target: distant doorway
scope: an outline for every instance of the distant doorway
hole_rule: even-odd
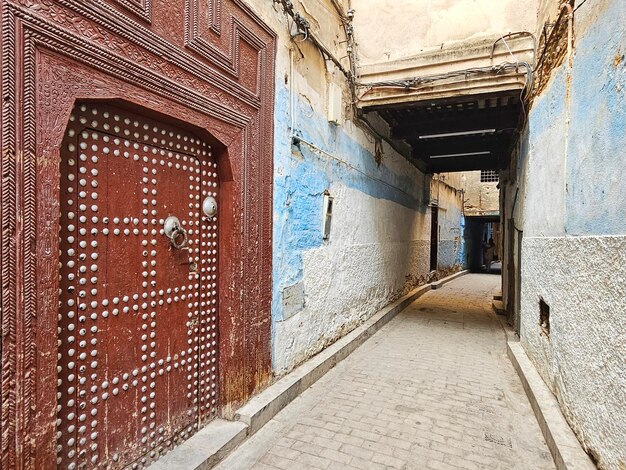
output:
[[[434,206],[431,209],[431,230],[430,253],[430,270],[432,271],[437,270],[438,258],[438,236],[439,232],[438,219],[438,207]]]
[[[473,272],[487,272],[487,268],[485,262],[485,250],[491,239],[493,244],[493,262],[491,265],[491,273],[496,274],[501,274],[501,251],[502,241],[501,228],[498,216],[473,216],[466,218],[465,239],[468,255],[468,263],[469,269]]]
[[[501,226],[499,222],[488,222],[483,225],[482,242],[482,270],[487,273],[500,274],[502,265],[500,253],[501,253]]]

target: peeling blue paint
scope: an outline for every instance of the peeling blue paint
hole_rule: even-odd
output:
[[[424,196],[424,180],[416,182],[410,175],[396,174],[383,164],[377,165],[373,154],[353,139],[339,126],[329,123],[326,118],[315,113],[308,103],[301,101],[297,102],[296,136],[303,141],[291,143],[289,90],[278,80],[276,92],[275,115],[274,198],[273,206],[274,216],[273,233],[274,247],[272,312],[273,324],[283,318],[282,290],[301,281],[303,277],[302,255],[305,251],[318,247],[323,243],[321,230],[323,191],[339,185],[355,189],[375,198],[388,200],[417,211],[425,212]]]
[[[571,79],[570,97],[571,101],[566,175],[568,184],[566,198],[566,214],[565,229],[568,234],[581,235],[613,235],[626,233],[626,187],[624,149],[626,138],[626,31],[626,9],[623,1],[613,1],[576,42]],[[567,82],[563,81],[558,84],[564,88]]]
[[[522,140],[523,147],[518,158],[518,172],[528,164],[531,177],[526,182],[529,198],[526,213],[533,235],[551,236],[568,235],[616,235],[626,233],[626,180],[623,175],[625,169],[623,153],[626,134],[626,31],[623,26],[626,21],[626,12],[623,1],[612,1],[596,8],[582,9],[577,13],[577,30],[571,69],[566,61],[555,71],[547,88],[535,101],[529,117],[529,126]]]

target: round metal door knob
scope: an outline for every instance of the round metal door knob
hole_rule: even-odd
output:
[[[214,217],[217,213],[217,203],[215,198],[210,196],[209,196],[204,199],[202,206],[203,213],[208,217]]]

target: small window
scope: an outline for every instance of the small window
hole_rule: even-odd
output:
[[[540,315],[539,322],[542,332],[548,337],[550,333],[550,309],[549,305],[545,302],[543,298],[539,298],[539,307]]]
[[[482,183],[499,182],[499,174],[497,170],[481,170],[481,173],[480,180]]]

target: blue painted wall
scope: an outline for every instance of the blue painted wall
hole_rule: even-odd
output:
[[[571,69],[566,62],[555,70],[548,86],[534,102],[530,114],[527,132],[528,146],[522,150],[518,166],[530,176],[526,179],[518,173],[518,180],[525,183],[525,199],[517,202],[524,207],[524,230],[528,236],[593,235],[613,235],[626,233],[626,188],[624,146],[626,139],[626,44],[626,1],[612,0],[582,6],[575,14],[575,40]]]
[[[521,343],[542,377],[557,397],[565,417],[585,449],[602,468],[626,468],[626,439],[622,425],[626,420],[626,380],[624,328],[626,262],[626,159],[624,153],[626,136],[626,0],[598,0],[579,3],[574,18],[574,48],[571,67],[566,62],[555,71],[545,91],[534,102],[519,164],[520,201],[522,208],[524,237],[521,263],[520,328]],[[538,327],[538,301],[541,296],[550,306],[551,336],[544,335]]]
[[[524,180],[526,187],[526,199],[521,193],[517,203],[517,209],[524,209],[524,226],[525,236],[558,236],[564,234],[565,179],[568,121],[568,109],[566,88],[567,76],[563,68],[555,72],[550,86],[535,100],[529,117],[527,146],[522,150],[522,167],[531,177]]]
[[[389,200],[411,209],[425,213],[424,194],[424,178],[415,179],[415,174],[396,174],[383,164],[377,166],[373,154],[357,142],[339,126],[329,123],[324,116],[319,115],[303,100],[298,101],[296,107],[297,111],[295,136],[314,144],[321,152],[303,142],[293,142],[290,133],[289,90],[279,79],[276,90],[275,132],[274,219],[273,233],[274,241],[273,287],[272,313],[274,322],[283,318],[282,293],[283,288],[296,284],[302,279],[302,253],[323,244],[321,231],[322,193],[334,184],[341,184],[376,198]]]
[[[566,169],[567,182],[565,228],[567,235],[613,235],[626,233],[626,157],[625,153],[626,133],[626,2],[621,0],[599,3],[608,5],[598,18],[589,16],[590,26],[578,30],[571,76],[568,147]],[[584,15],[587,5],[583,5],[576,15]],[[578,28],[586,19],[575,20]],[[568,86],[564,81],[559,83],[560,88]]]
[[[465,240],[466,239],[465,234],[465,229],[466,223],[465,216],[461,213],[460,222],[460,231],[459,229],[460,237],[460,242],[457,251],[456,264],[464,267],[467,266],[467,256]]]

